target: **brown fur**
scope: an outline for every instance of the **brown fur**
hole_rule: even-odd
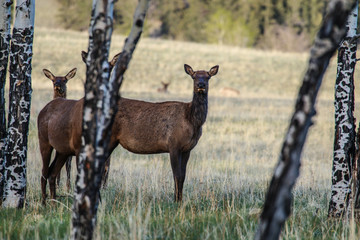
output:
[[[53,99],[57,98],[58,97],[66,98],[67,91],[67,87],[66,85],[68,81],[69,80],[73,78],[76,74],[77,68],[73,68],[67,75],[63,76],[54,76],[49,70],[45,69],[43,69],[43,71],[46,77],[50,79],[53,83],[53,91],[54,89]],[[66,163],[67,181],[66,183],[68,191],[70,190],[70,183],[71,163],[71,158],[73,157],[69,157],[67,162]],[[59,187],[60,183],[60,180],[61,176],[60,171],[57,177],[57,184]]]
[[[194,93],[192,102],[186,103],[173,101],[158,103],[153,103],[123,98],[118,101],[118,111],[115,116],[109,148],[111,153],[119,143],[126,149],[134,153],[143,154],[170,153],[170,158],[175,184],[175,201],[181,201],[183,185],[185,178],[187,162],[191,151],[196,145],[201,135],[201,128],[206,119],[207,107],[208,79],[217,74],[218,66],[213,67],[210,71],[193,71],[190,66],[185,65],[185,71],[194,79]],[[46,197],[46,180],[49,179],[51,197],[55,199],[55,178],[69,155],[79,156],[81,145],[82,111],[84,99],[77,100],[68,100],[61,98],[57,98],[46,105],[38,115],[38,130],[40,149],[43,160],[42,196],[44,202]],[[49,169],[50,157],[53,147],[57,152],[55,159]]]

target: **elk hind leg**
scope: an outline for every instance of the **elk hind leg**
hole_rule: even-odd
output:
[[[57,176],[56,181],[57,187],[61,186],[60,185],[61,173],[61,170]]]
[[[42,170],[41,182],[42,200],[42,204],[45,204],[46,200],[46,187],[48,178],[50,159],[51,161],[51,154],[53,149],[50,145],[46,145],[46,146],[40,144],[40,150],[42,158],[42,165],[43,163]]]
[[[71,186],[71,162],[72,158],[70,155],[66,161],[66,166],[65,164],[67,176],[67,183],[66,181],[67,190],[69,193]]]
[[[105,162],[104,167],[102,178],[102,187],[105,188],[107,187],[108,178],[110,165],[110,155]]]
[[[56,197],[56,178],[64,165],[68,157],[68,155],[66,155],[56,152],[56,155],[54,160],[50,166],[49,171],[49,179],[50,195],[51,199],[55,199]]]

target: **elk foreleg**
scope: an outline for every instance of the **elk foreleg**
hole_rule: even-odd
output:
[[[66,184],[67,188],[67,191],[70,192],[71,184],[71,164],[72,158],[70,155],[66,161],[66,163],[65,168],[66,166],[67,180]]]
[[[110,155],[105,162],[104,167],[102,178],[102,187],[105,188],[107,187],[108,176],[109,172],[110,162]]]
[[[175,186],[174,198],[176,202],[180,202],[182,201],[182,197],[183,185],[185,180],[187,163],[190,155],[190,152],[176,152],[174,153],[170,153],[171,164],[172,168]]]
[[[56,178],[61,170],[65,163],[68,158],[68,155],[64,155],[57,152],[56,153],[55,158],[51,165],[50,165],[48,177],[49,180],[50,194],[51,199],[55,199],[56,197]]]
[[[60,171],[56,179],[57,188],[58,187],[60,186],[61,172],[62,171]]]

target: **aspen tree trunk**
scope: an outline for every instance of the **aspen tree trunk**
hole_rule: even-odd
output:
[[[72,223],[72,239],[92,239],[95,226],[100,194],[100,189],[101,179],[104,163],[107,158],[108,152],[107,145],[110,139],[111,127],[115,110],[107,104],[111,96],[110,92],[112,91],[108,84],[109,75],[110,77],[108,58],[112,32],[113,14],[113,0],[93,0],[92,13],[89,31],[89,45],[86,63],[87,63],[85,90],[85,99],[83,109],[82,142],[82,148],[79,158],[79,172],[77,176],[74,197]]]
[[[360,177],[360,171],[359,167],[360,163],[360,125],[359,127],[356,136],[356,142],[355,144],[356,148],[356,152],[354,161],[353,165],[353,169],[352,174],[353,172],[352,191],[353,206],[352,209],[354,212],[350,212],[350,216],[356,218],[354,219],[360,220],[360,180],[359,175]]]
[[[4,182],[4,148],[6,140],[7,135],[5,113],[6,115],[5,106],[5,86],[7,69],[10,45],[10,28],[11,14],[11,10],[12,0],[0,0],[0,206],[2,205],[2,201]]]
[[[92,239],[96,221],[96,215],[99,202],[99,193],[101,182],[102,174],[106,160],[109,155],[109,151],[107,147],[110,139],[111,129],[114,117],[117,110],[117,105],[119,98],[119,90],[123,76],[137,43],[140,38],[149,0],[140,0],[134,16],[134,24],[130,34],[125,43],[123,54],[117,62],[118,73],[117,78],[113,77],[109,78],[109,65],[107,61],[108,49],[110,45],[111,27],[105,20],[111,20],[109,6],[113,4],[106,1],[94,1],[93,5],[92,18],[90,29],[89,53],[87,57],[87,79],[85,87],[86,92],[85,97],[83,117],[83,147],[80,156],[80,161],[79,172],[77,178],[75,192],[75,199],[73,207],[73,220],[72,239]],[[100,55],[105,52],[106,57]]]
[[[355,154],[355,121],[353,113],[354,109],[354,71],[356,63],[356,58],[357,42],[354,38],[357,32],[358,10],[357,4],[349,16],[346,25],[347,34],[338,50],[338,58],[337,73],[335,89],[335,127],[334,150],[332,174],[332,192],[329,207],[328,215],[335,218],[346,217],[350,217],[352,202],[353,201],[351,191],[353,178],[352,177],[352,170],[354,166]]]
[[[30,116],[31,92],[31,71],[32,49],[34,28],[35,0],[18,0],[16,6],[15,20],[12,34],[10,58],[10,82],[8,126],[8,133],[5,151],[5,174],[3,207],[14,207],[21,208],[24,206],[26,191],[26,169],[28,133]]]
[[[310,58],[307,71],[305,74],[297,99],[294,112],[281,150],[279,161],[277,165],[268,190],[255,239],[278,239],[280,234],[281,228],[289,215],[292,198],[291,192],[299,174],[301,152],[306,138],[309,127],[313,124],[311,119],[315,114],[315,110],[314,106],[319,88],[330,59],[336,50],[340,42],[344,37],[346,33],[345,25],[348,15],[355,5],[355,1],[334,0],[329,3],[327,14],[317,35],[313,46],[310,53]]]

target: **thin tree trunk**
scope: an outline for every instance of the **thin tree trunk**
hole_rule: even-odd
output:
[[[353,169],[352,173],[353,172],[352,190],[352,195],[353,201],[354,199],[353,206],[354,212],[351,213],[351,217],[352,216],[358,220],[360,220],[360,180],[359,175],[360,177],[360,171],[359,167],[360,163],[360,123],[358,129],[356,136],[356,154]]]
[[[352,170],[354,165],[355,153],[355,121],[353,113],[354,109],[354,73],[356,62],[357,41],[353,41],[357,31],[358,9],[357,4],[349,16],[346,26],[347,34],[338,50],[338,58],[337,73],[335,89],[335,126],[334,153],[332,173],[332,193],[329,205],[328,215],[335,218],[346,217],[350,217],[352,202],[351,186],[352,182]]]
[[[72,225],[73,223],[72,235],[72,239],[92,239],[93,233],[96,223],[97,210],[99,202],[99,192],[103,167],[108,154],[107,146],[110,139],[111,127],[115,110],[108,103],[112,90],[107,83],[110,76],[108,58],[112,32],[113,12],[113,1],[101,0],[93,0],[91,21],[89,32],[89,45],[87,59],[87,65],[85,89],[85,99],[83,109],[82,142],[82,148],[79,159],[79,171],[76,182],[74,198]]]
[[[132,57],[132,55],[141,36],[145,18],[149,3],[149,0],[140,0],[134,14],[133,23],[131,31],[128,37],[125,42],[121,55],[117,61],[111,75],[110,82],[113,86],[114,89],[120,89],[123,79],[123,75],[127,69],[129,63]]]
[[[116,65],[119,70],[113,75],[119,78],[111,77],[109,81],[109,66],[107,61],[108,49],[110,45],[110,26],[105,23],[101,18],[95,18],[90,27],[90,34],[89,49],[87,59],[87,79],[85,87],[86,91],[85,97],[83,119],[83,147],[80,156],[80,162],[79,173],[77,177],[75,192],[75,199],[73,207],[73,222],[72,239],[92,239],[94,229],[96,222],[96,214],[99,201],[99,192],[104,164],[109,154],[108,144],[110,139],[111,128],[116,111],[119,97],[119,90],[124,73],[131,58],[132,54],[141,35],[143,24],[148,5],[149,0],[140,0],[137,8],[135,14],[133,27],[129,36],[125,43],[123,53],[118,60]],[[94,2],[93,9],[93,16],[98,16],[98,13],[108,13],[103,15],[110,19],[109,14],[109,8],[106,12],[106,1],[103,1],[104,5]],[[94,28],[93,26],[97,26],[99,19],[101,20],[100,24],[107,26],[108,31]],[[100,54],[106,52],[106,58]],[[91,29],[96,29],[96,34],[91,34],[95,32]],[[105,43],[104,38],[108,40]]]
[[[315,114],[315,110],[314,106],[324,73],[328,65],[330,59],[336,50],[340,42],[344,37],[346,33],[345,25],[347,17],[354,6],[354,1],[333,0],[329,3],[327,16],[324,19],[321,27],[318,33],[311,51],[308,69],[304,77],[303,82],[298,95],[295,107],[295,111],[291,119],[290,124],[281,151],[279,161],[277,165],[268,190],[255,239],[278,239],[280,234],[281,228],[289,215],[292,198],[291,192],[299,174],[301,152],[306,138],[309,127],[312,125],[312,118]]]
[[[12,0],[0,0],[0,207],[2,204],[2,199],[4,187],[4,148],[6,140],[7,135],[5,113],[6,115],[5,106],[5,87],[7,68],[9,55],[10,43],[10,32],[11,10]]]
[[[34,27],[35,4],[34,0],[17,0],[15,19],[11,42],[10,65],[10,88],[8,124],[8,134],[5,152],[5,180],[3,204],[4,207],[14,207],[21,208],[24,206],[26,191],[26,169],[28,133],[30,116],[31,92],[31,70],[32,50]]]

